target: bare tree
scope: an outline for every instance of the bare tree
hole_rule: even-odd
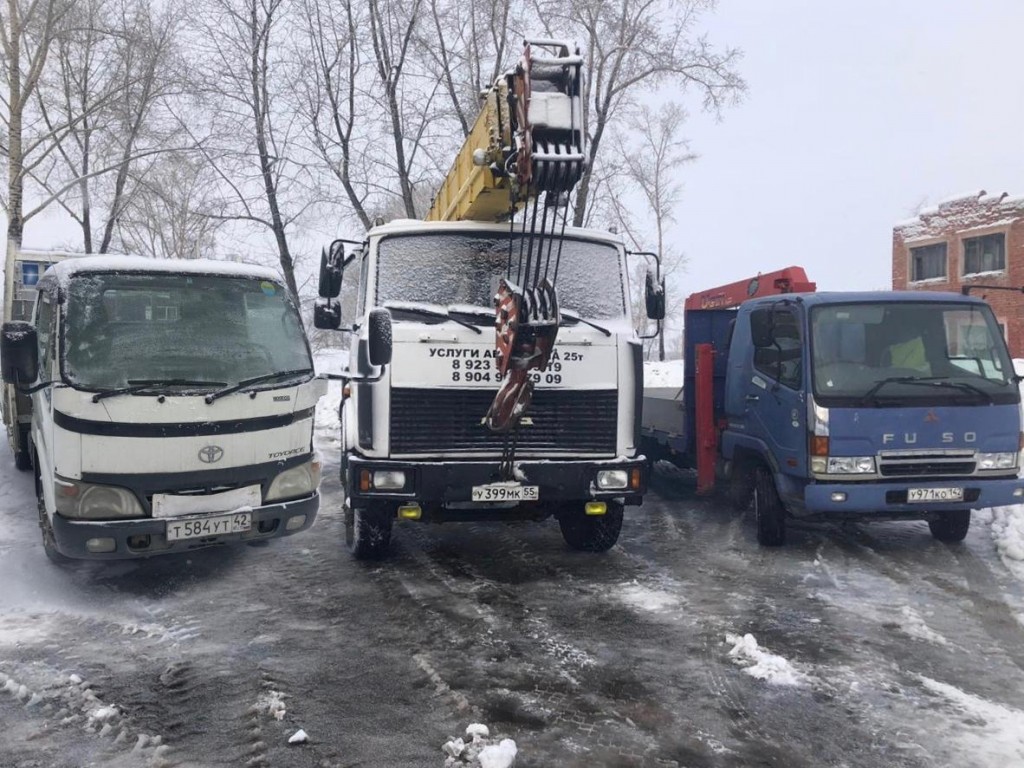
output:
[[[222,213],[216,174],[198,153],[174,153],[157,156],[133,169],[134,194],[127,198],[116,219],[115,238],[125,252],[156,258],[210,258],[215,257],[218,231],[224,223],[222,217],[209,215]]]
[[[287,33],[285,13],[289,6],[284,0],[207,0],[197,7],[193,4],[195,33],[192,45],[199,59],[196,86],[211,136],[201,142],[202,156],[216,170],[224,195],[224,213],[210,213],[211,218],[255,225],[271,232],[285,283],[295,300],[299,300],[294,258],[289,243],[289,231],[299,217],[314,203],[302,158],[297,155],[296,139],[300,130],[298,113],[286,102],[296,87],[296,74],[285,57]]]
[[[7,228],[5,269],[8,276],[13,274],[16,255],[22,244],[25,222],[29,217],[23,212],[25,181],[36,163],[41,162],[52,148],[51,131],[34,132],[29,137],[25,137],[25,118],[46,64],[57,27],[70,6],[72,0],[6,0],[6,8],[0,16],[0,48],[4,90],[1,95],[6,142],[2,149],[8,165],[8,184],[3,204],[7,219]],[[4,304],[4,319],[9,318],[13,299],[13,279],[5,281]]]
[[[656,112],[646,105],[637,108],[635,122],[649,127],[638,135],[615,132],[612,137],[620,178],[628,182],[628,187],[617,186],[620,191],[608,197],[615,218],[624,229],[626,235],[636,250],[653,250],[661,256],[662,276],[668,280],[686,265],[683,251],[666,239],[668,227],[675,222],[675,213],[681,200],[683,187],[679,171],[685,165],[696,159],[685,140],[679,138],[687,115],[680,105],[670,102]],[[622,193],[638,196],[642,203],[641,227]],[[664,332],[658,338],[658,358],[663,361],[666,355]],[[633,284],[643,285],[642,272],[638,272]]]
[[[46,191],[67,190],[57,198],[64,211],[81,227],[85,253],[109,251],[116,223],[132,191],[132,165],[156,153],[177,151],[180,140],[161,108],[164,101],[177,93],[178,85],[172,73],[178,13],[174,5],[165,5],[161,12],[154,11],[147,0],[79,0],[73,11],[66,15],[54,41],[54,65],[37,92],[38,109],[47,126],[69,125],[67,132],[55,134],[56,150],[49,165],[32,174]]]
[[[584,126],[588,136],[588,167],[578,187],[574,224],[582,226],[592,201],[593,191],[592,180],[599,162],[603,162],[602,145],[607,132],[617,123],[624,131],[629,123],[626,113],[638,104],[643,95],[664,86],[676,93],[697,89],[705,108],[719,115],[724,106],[739,99],[746,87],[735,68],[741,53],[729,47],[719,54],[704,36],[696,36],[695,30],[703,14],[714,10],[715,0],[533,0],[538,18],[552,37],[565,37],[579,41],[583,50],[587,75],[584,82]],[[635,123],[639,133],[647,126]]]

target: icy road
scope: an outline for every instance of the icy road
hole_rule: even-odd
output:
[[[953,547],[934,542],[924,523],[794,527],[789,546],[776,552],[757,548],[751,517],[694,496],[686,475],[660,464],[648,502],[629,513],[620,544],[603,557],[567,552],[555,523],[397,528],[392,560],[371,566],[356,562],[343,550],[335,444],[328,417],[317,438],[327,462],[321,516],[312,531],[259,548],[219,549],[142,562],[55,567],[45,559],[39,541],[30,475],[16,472],[5,450],[0,476],[0,766],[352,766],[441,768],[443,744],[476,721],[518,744],[517,766],[1006,766],[1024,764],[1024,575],[1016,571],[1024,511],[978,514],[966,543]],[[288,742],[301,728],[308,739]]]

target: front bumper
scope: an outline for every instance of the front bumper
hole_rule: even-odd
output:
[[[308,497],[252,509],[252,527],[248,532],[168,542],[165,536],[167,519],[146,518],[109,521],[73,520],[57,515],[52,516],[52,525],[57,548],[60,553],[70,558],[96,560],[111,560],[146,557],[188,551],[220,544],[261,541],[296,534],[313,526],[319,507],[319,492]],[[95,538],[114,538],[115,551],[99,553],[89,551],[85,542]],[[288,521],[304,515],[304,521],[292,530],[288,530]],[[148,545],[140,546],[142,539],[148,536]],[[208,517],[223,513],[211,513],[194,517]],[[136,545],[130,547],[129,538]]]
[[[392,506],[405,502],[416,502],[422,505],[436,507],[453,504],[461,506],[471,504],[472,487],[500,482],[499,463],[495,461],[408,461],[367,459],[351,455],[347,462],[347,476],[344,481],[353,505]],[[539,489],[539,502],[520,502],[521,507],[549,508],[553,504],[594,500],[620,500],[627,505],[639,505],[646,490],[648,468],[643,456],[632,459],[613,459],[605,461],[525,460],[515,462],[517,477],[524,485],[536,485]],[[371,472],[382,470],[404,471],[407,485],[400,490],[360,490],[359,477],[363,470]],[[636,470],[638,480],[634,487],[602,491],[596,485],[596,474],[602,470],[626,470],[631,483]],[[494,505],[480,504],[481,509],[499,509]]]
[[[926,519],[938,512],[976,509],[1024,503],[1024,478],[976,478],[966,478],[892,483],[840,483],[807,485],[804,490],[804,503],[806,516],[893,518],[906,518]],[[911,488],[964,488],[964,498],[962,502],[935,501],[919,503],[907,503],[907,491]],[[833,494],[845,494],[845,501],[833,500]]]

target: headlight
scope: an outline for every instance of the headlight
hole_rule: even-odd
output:
[[[319,485],[321,469],[319,458],[315,456],[310,461],[284,471],[277,475],[272,482],[265,498],[266,502],[279,502],[310,495],[315,492]]]
[[[827,474],[869,474],[875,472],[875,461],[873,456],[862,456],[860,457],[829,457],[827,464]]]
[[[406,484],[406,476],[404,471],[392,470],[377,470],[373,472],[373,488],[377,490],[399,490],[404,488]]]
[[[56,479],[55,490],[56,511],[65,517],[97,520],[144,517],[144,512],[135,494],[127,489],[114,486],[98,485],[63,479]]]
[[[1001,452],[997,453],[977,453],[977,466],[978,470],[1010,469],[1016,468],[1017,462],[1018,454],[1013,452]]]
[[[602,470],[597,473],[596,480],[597,487],[602,490],[613,490],[624,489],[628,486],[629,480],[628,472],[625,470]]]

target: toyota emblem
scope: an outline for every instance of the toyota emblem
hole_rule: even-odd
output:
[[[220,446],[214,445],[207,445],[200,449],[198,453],[198,457],[203,463],[212,464],[217,462],[224,456],[224,451]]]

